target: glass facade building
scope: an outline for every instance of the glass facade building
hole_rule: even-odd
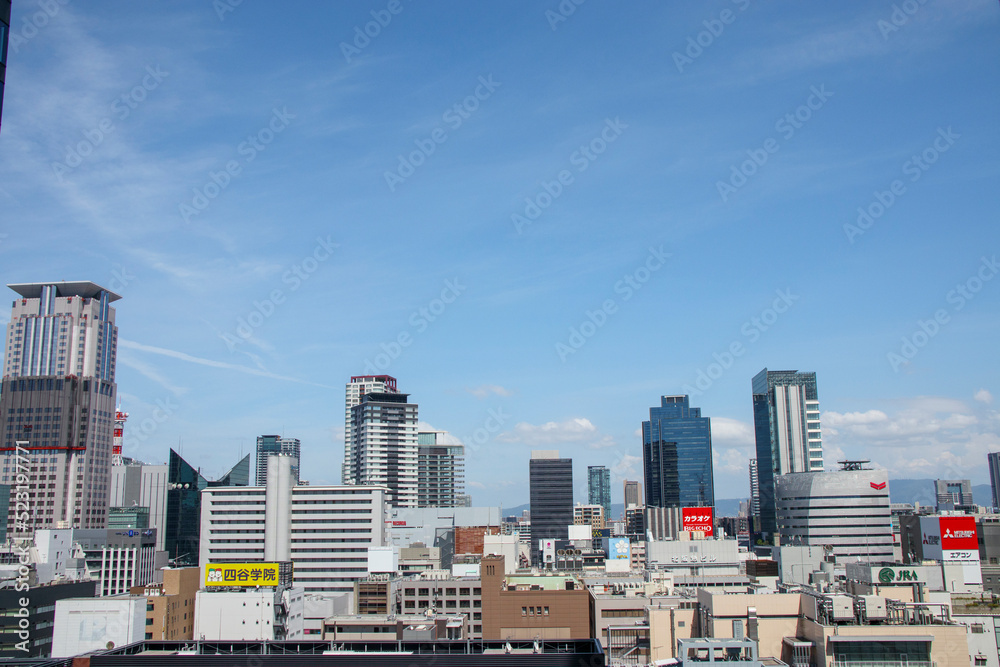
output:
[[[775,478],[780,475],[803,472],[819,472],[823,470],[823,460],[816,376],[815,372],[781,371],[769,371],[765,368],[752,379],[752,387],[757,463],[758,490],[760,509],[760,532],[773,536],[776,530],[775,501]]]
[[[266,486],[267,478],[267,458],[272,455],[284,455],[292,458],[292,474],[297,486],[301,480],[300,476],[301,446],[300,440],[295,438],[288,438],[276,435],[262,435],[257,437],[256,450],[256,486]]]
[[[588,466],[588,503],[592,505],[601,505],[604,509],[604,517],[606,522],[611,522],[611,500],[610,477],[610,470],[604,466]]]
[[[533,451],[529,466],[531,539],[532,564],[538,564],[540,560],[539,540],[543,539],[564,540],[568,539],[568,526],[573,524],[573,478],[572,459],[559,457],[557,451]]]
[[[646,506],[668,508],[704,506],[714,506],[714,485],[710,419],[701,415],[700,408],[690,407],[688,395],[661,396],[661,406],[650,408],[650,420],[642,422],[643,460],[646,494]]]

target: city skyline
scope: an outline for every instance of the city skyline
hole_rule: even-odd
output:
[[[685,394],[711,418],[716,496],[749,497],[748,461],[755,456],[750,378],[762,368],[809,369],[820,377],[824,461],[869,458],[893,478],[947,478],[989,483],[986,453],[1000,450],[994,342],[1000,319],[996,224],[997,80],[981,63],[998,60],[996,2],[926,3],[897,30],[884,30],[892,8],[865,3],[687,6],[641,2],[617,9],[586,3],[555,24],[547,16],[558,3],[445,7],[409,4],[362,47],[352,41],[384,6],[355,2],[282,11],[243,2],[220,16],[210,3],[183,0],[163,6],[125,6],[107,2],[41,4],[26,0],[13,4],[0,133],[0,245],[4,283],[83,278],[123,296],[118,305],[118,395],[127,413],[124,456],[162,464],[173,447],[211,479],[221,475],[265,433],[291,434],[307,444],[310,484],[339,484],[344,448],[343,384],[357,375],[392,375],[420,406],[421,430],[447,431],[465,446],[465,489],[476,506],[521,505],[529,496],[525,462],[533,449],[559,449],[574,462],[575,499],[587,498],[587,466],[609,467],[613,503],[621,502],[622,479],[642,479],[640,424],[655,396]],[[45,26],[24,34],[25,20],[47,8]],[[709,31],[725,8],[736,18],[716,36]]]

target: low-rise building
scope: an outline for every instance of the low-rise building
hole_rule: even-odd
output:
[[[344,615],[329,617],[324,623],[323,639],[334,642],[415,640],[428,641],[469,639],[467,620],[463,615],[429,614],[385,615]]]
[[[60,582],[33,586],[21,591],[16,580],[14,585],[0,589],[0,638],[0,658],[26,658],[52,655],[56,605],[58,601],[73,598],[94,598],[97,581]],[[23,627],[22,618],[28,627]]]
[[[134,596],[142,596],[147,599],[145,632],[144,639],[153,640],[181,640],[194,638],[194,623],[196,595],[200,587],[200,567],[184,567],[182,568],[165,568],[161,571],[163,582],[131,587],[130,594]]]
[[[141,596],[120,595],[112,597],[63,599],[56,602],[51,657],[56,658],[69,657],[98,650],[109,649],[134,643],[144,640],[146,624],[146,598]]]

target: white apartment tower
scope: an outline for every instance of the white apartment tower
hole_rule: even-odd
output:
[[[355,458],[352,447],[354,442],[351,411],[353,407],[360,404],[362,396],[369,393],[397,393],[396,378],[386,375],[363,375],[361,376],[352,376],[346,386],[345,415],[345,446],[344,461],[342,465],[342,484],[354,484],[356,472],[351,470],[351,463]]]
[[[400,393],[367,393],[361,397],[361,402],[351,409],[352,458],[349,463],[352,482],[358,485],[375,485],[388,487],[391,492],[390,503],[396,507],[418,507],[419,491],[418,405],[407,402],[408,395]]]
[[[7,329],[0,403],[0,452],[3,457],[0,483],[27,487],[29,512],[19,512],[12,502],[8,520],[15,536],[26,537],[36,529],[67,527],[90,529],[105,528],[111,479],[116,393],[115,373],[117,334],[114,309],[109,305],[121,296],[92,282],[56,282],[7,285],[18,294]]]

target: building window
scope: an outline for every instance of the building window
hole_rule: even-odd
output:
[[[971,633],[976,634],[984,634],[984,628],[983,624],[979,623],[975,623],[970,625]]]
[[[527,615],[527,607],[522,607],[522,617],[528,616]]]
[[[542,609],[544,609],[544,614],[545,616],[549,616],[549,608],[550,607],[546,606]],[[478,614],[477,615],[478,617]]]
[[[744,637],[743,623],[742,619],[736,619],[732,621],[732,626],[733,638],[740,639]]]

